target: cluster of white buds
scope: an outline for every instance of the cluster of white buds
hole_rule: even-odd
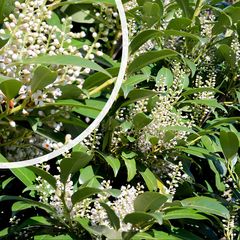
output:
[[[102,138],[102,134],[99,130],[98,128],[96,129],[88,136],[83,140],[82,144],[90,149],[99,149],[101,142],[100,142]]]
[[[120,188],[121,194],[115,199],[111,201],[110,202],[107,198],[103,199],[103,198],[99,196],[100,198],[98,201],[97,198],[94,202],[94,206],[90,209],[90,213],[89,214],[92,226],[93,225],[104,225],[110,227],[108,228],[112,228],[112,226],[111,226],[105,210],[100,204],[100,200],[101,201],[105,200],[105,203],[114,210],[114,211],[119,218],[120,222],[120,227],[119,231],[129,231],[133,225],[129,224],[125,224],[123,221],[124,217],[128,214],[132,212],[134,212],[134,201],[138,195],[139,195],[144,192],[143,191],[144,187],[142,185],[138,184],[136,187],[128,185],[127,186],[123,186]],[[108,186],[109,189],[112,186]]]
[[[13,161],[19,161],[27,159],[31,159],[37,156],[42,156],[44,153],[44,149],[49,150],[47,146],[46,149],[43,144],[44,142],[44,138],[38,135],[32,134],[30,134],[26,131],[19,130],[17,135],[15,135],[14,141],[10,140],[7,139],[11,137],[12,134],[11,134],[10,130],[9,133],[5,127],[2,131],[3,133],[0,132],[5,138],[6,146],[3,147],[6,153],[5,157],[10,160]],[[7,144],[8,142],[9,140],[12,144]],[[10,134],[6,134],[6,132],[8,133]]]
[[[234,38],[233,39],[231,43],[231,47],[235,53],[236,57],[236,62],[238,63],[240,60],[240,43],[238,38],[236,37]]]
[[[58,86],[62,86],[74,83],[81,88],[83,83],[83,79],[81,75],[83,68],[76,66],[64,66],[60,68],[57,66],[52,66],[52,70],[57,70],[58,75],[54,83],[47,86],[44,90],[40,89],[37,91],[32,93],[30,86],[31,80],[35,67],[33,64],[23,65],[16,63],[26,59],[36,57],[40,55],[73,55],[83,57],[80,51],[75,46],[71,45],[71,18],[66,19],[62,19],[62,28],[49,24],[48,21],[52,17],[52,13],[45,0],[40,0],[38,1],[30,1],[23,3],[15,2],[16,9],[14,13],[16,15],[10,14],[9,21],[5,22],[6,30],[1,30],[2,32],[7,31],[9,32],[11,36],[8,42],[1,50],[1,73],[4,75],[16,78],[24,84],[19,93],[19,100],[24,99],[29,96],[35,106],[42,106],[46,103],[52,102],[58,98],[62,93]],[[78,34],[79,38],[83,37],[83,34]]]
[[[236,229],[237,225],[236,217],[235,215],[231,215],[229,219],[223,219],[222,221],[224,229],[224,234],[226,238],[226,239],[231,240],[232,240],[236,239],[237,235]]]
[[[158,100],[150,115],[152,121],[148,125],[144,127],[140,133],[138,140],[138,147],[142,152],[151,151],[156,152],[154,151],[160,152],[164,150],[174,148],[178,143],[178,141],[185,141],[189,133],[181,128],[192,128],[193,123],[182,111],[174,108],[174,103],[178,101],[183,90],[182,87],[182,79],[185,73],[184,69],[181,68],[180,64],[176,63],[175,62],[173,71],[174,75],[174,81],[172,85],[168,90],[166,94],[166,92],[164,84],[157,89],[159,93],[158,96]],[[157,139],[157,143],[154,144],[154,149],[152,143],[150,142],[149,137],[154,137]],[[174,130],[175,127],[178,130]]]
[[[131,229],[131,224],[127,224],[123,223],[123,220],[126,215],[134,211],[134,201],[137,196],[144,192],[144,187],[138,183],[136,187],[128,185],[120,188],[121,194],[115,198],[111,197],[112,200],[109,200],[110,194],[105,191],[112,188],[110,181],[104,180],[101,184],[101,188],[104,192],[101,194],[97,194],[97,196],[92,198],[87,198],[80,202],[76,204],[72,207],[72,202],[71,198],[75,191],[73,187],[73,183],[69,177],[65,185],[60,181],[60,176],[56,175],[55,177],[57,181],[57,188],[53,190],[52,186],[40,177],[36,178],[38,182],[37,189],[40,195],[40,201],[50,205],[55,208],[57,216],[63,219],[67,220],[65,215],[66,213],[64,208],[67,207],[70,212],[70,216],[73,221],[77,218],[80,217],[88,218],[92,226],[100,225],[104,225],[110,228],[112,228],[105,209],[101,206],[100,202],[104,202],[115,211],[120,220],[120,231],[127,231]]]
[[[167,180],[166,183],[168,187],[167,192],[168,190],[168,193],[173,195],[175,194],[180,182],[183,181],[184,178],[187,178],[187,176],[184,172],[183,174],[183,166],[181,160],[177,165],[171,164],[171,172],[168,173],[170,180]]]
[[[215,17],[213,13],[208,11],[206,11],[201,13],[199,19],[200,19],[201,27],[201,36],[209,38],[213,37],[212,36],[213,25],[214,26],[212,23],[215,21]]]
[[[129,36],[132,37],[135,35],[136,35],[138,27],[136,20],[133,18],[129,17],[128,20],[128,24]],[[125,11],[131,11],[129,10],[133,9],[138,6],[137,1],[135,0],[129,0],[131,1],[127,1],[124,5]]]

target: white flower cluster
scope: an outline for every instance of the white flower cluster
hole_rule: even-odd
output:
[[[84,199],[84,200],[78,203],[73,206],[71,198],[75,191],[73,187],[73,183],[69,178],[64,186],[60,179],[60,175],[55,176],[57,183],[57,187],[55,190],[44,180],[40,177],[36,180],[40,183],[37,185],[37,189],[40,195],[40,201],[50,205],[55,208],[57,216],[67,221],[66,214],[66,207],[73,222],[75,218],[81,217],[88,218],[92,226],[100,225],[104,225],[112,229],[108,216],[105,210],[100,203],[103,202],[113,209],[120,220],[120,227],[119,231],[127,231],[131,229],[131,224],[126,224],[122,221],[126,215],[134,211],[134,201],[139,194],[143,193],[144,186],[138,184],[136,188],[129,185],[120,187],[120,191],[121,191],[120,195],[116,197],[109,201],[110,194],[105,190],[111,189],[110,181],[106,181],[104,180],[101,184],[103,193],[97,195],[96,197]]]
[[[176,165],[174,164],[170,164],[168,167],[171,169],[168,175],[170,179],[171,180],[167,180],[166,183],[168,186],[167,192],[170,194],[174,195],[175,194],[178,187],[179,187],[179,183],[188,177],[187,174],[183,173],[183,166],[181,161]]]
[[[128,18],[128,24],[129,36],[132,37],[137,33],[137,29],[138,27],[135,19],[133,18]],[[133,9],[138,6],[137,1],[135,0],[131,0],[129,1],[124,4],[125,11],[129,11]]]
[[[131,224],[125,224],[123,221],[124,217],[128,214],[132,212],[134,212],[134,201],[138,195],[139,195],[144,192],[143,191],[144,187],[142,185],[138,184],[136,188],[132,186],[128,185],[126,186],[122,186],[120,189],[121,193],[115,200],[111,201],[109,201],[106,197],[106,196],[101,197],[103,196],[98,195],[99,199],[94,201],[94,206],[91,208],[90,213],[90,217],[92,225],[103,225],[107,226],[111,229],[110,223],[105,210],[100,204],[101,201],[104,201],[108,206],[112,208],[120,220],[120,231],[128,231],[132,228]],[[108,186],[108,188],[111,188],[111,186]],[[109,185],[109,181],[108,184]]]
[[[231,47],[235,53],[236,55],[236,62],[238,63],[240,60],[240,43],[238,38],[236,37],[232,40],[231,45]]]
[[[92,150],[95,149],[99,149],[99,147],[101,143],[100,141],[102,137],[102,135],[98,128],[96,129],[88,136],[83,140],[82,144]]]
[[[152,120],[148,125],[144,127],[140,133],[138,140],[138,145],[139,149],[143,152],[150,151],[156,152],[160,152],[164,150],[173,148],[179,143],[177,142],[181,140],[185,141],[189,133],[181,129],[186,128],[191,128],[193,125],[193,121],[186,116],[181,109],[175,109],[174,105],[178,100],[182,91],[182,80],[185,72],[178,63],[175,63],[173,71],[174,75],[174,81],[171,88],[166,92],[164,84],[158,88],[158,99],[155,106],[151,112],[150,116]],[[153,149],[153,145],[149,139],[149,138],[154,137],[158,140]]]
[[[201,27],[201,36],[209,38],[213,37],[212,36],[213,25],[214,26],[212,23],[215,21],[215,16],[211,13],[213,12],[206,11],[204,13],[203,11],[199,18],[200,19]]]

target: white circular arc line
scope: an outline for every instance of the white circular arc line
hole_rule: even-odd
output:
[[[122,53],[120,70],[112,92],[107,102],[100,113],[94,121],[77,137],[61,148],[43,156],[28,160],[21,161],[17,162],[10,162],[4,163],[0,162],[0,169],[5,169],[18,168],[30,166],[48,161],[54,158],[59,156],[72,148],[79,143],[98,127],[100,123],[107,114],[114,102],[121,87],[124,77],[127,66],[128,58],[128,47],[129,43],[128,36],[128,30],[126,17],[123,5],[121,0],[115,0],[119,14],[121,23],[122,37]]]

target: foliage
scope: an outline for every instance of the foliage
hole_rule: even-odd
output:
[[[165,1],[131,0],[124,3],[129,25],[130,51],[128,68],[121,90],[113,107],[98,129],[72,150],[49,164],[1,172],[0,183],[0,204],[1,239],[125,239],[225,239],[230,240],[239,239],[240,168],[239,151],[240,137],[239,130],[240,90],[240,46],[239,37],[240,31],[239,4],[212,0]],[[23,52],[19,55],[14,46],[21,43],[22,35],[15,32],[24,27],[20,14],[25,14],[22,9],[31,10],[31,1],[26,1],[27,8],[16,1],[15,5],[19,10],[5,19],[1,35],[0,118],[1,130],[0,141],[1,161],[21,160],[47,153],[62,146],[83,131],[99,113],[107,100],[119,70],[121,51],[121,34],[118,16],[114,1],[35,1],[43,3],[45,14],[38,24],[43,23],[43,38],[51,38],[49,31],[57,31],[43,53],[36,47],[39,35],[33,41],[30,36],[25,36]],[[0,15],[5,17],[12,9],[1,10],[6,8],[4,1],[0,9]],[[30,29],[28,33],[33,34],[35,30]]]

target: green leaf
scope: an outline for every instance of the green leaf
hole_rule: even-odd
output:
[[[215,166],[213,161],[212,160],[208,160],[209,165],[211,169],[215,174],[215,184],[217,188],[219,191],[224,192],[225,190],[225,184],[221,181],[221,177],[218,170]]]
[[[60,91],[61,89],[62,95],[57,98],[59,99],[79,99],[81,98],[81,94],[83,93],[81,89],[80,89],[75,85],[66,85],[62,86],[59,86]]]
[[[240,19],[240,14],[239,16],[240,8],[240,7],[231,6],[226,8],[225,7],[224,12],[229,16],[230,16],[231,19],[233,23],[235,23],[239,21]]]
[[[13,179],[16,179],[14,177],[10,177],[8,178],[2,182],[2,189],[6,189],[5,188]]]
[[[155,239],[161,240],[159,239],[170,240],[184,240],[181,238],[176,237],[178,236],[171,235],[165,232],[153,230]]]
[[[38,223],[38,224],[43,225],[47,225],[51,226],[51,222],[50,224],[45,217],[39,216],[34,216],[29,219],[31,220]]]
[[[145,23],[146,23],[149,28],[151,27],[161,19],[160,12],[160,7],[157,3],[149,2],[145,2],[143,6],[143,14],[142,18]]]
[[[32,205],[33,206],[39,207],[40,208],[48,212],[55,212],[55,210],[49,205],[36,201],[26,198],[15,196],[11,196],[4,195],[0,196],[0,202],[5,201],[18,201],[25,202]]]
[[[110,229],[109,227],[102,225],[96,225],[91,227],[96,233],[97,231],[97,235],[102,235],[106,237],[106,239],[116,240],[120,240],[121,238],[121,232],[119,231],[113,230],[115,229]]]
[[[155,192],[144,192],[135,199],[134,203],[134,207],[135,211],[143,211],[141,212],[155,211],[159,209],[168,199],[167,197],[159,193]]]
[[[18,93],[22,85],[23,84],[19,81],[13,78],[8,77],[1,75],[0,76],[0,89],[4,94],[7,98],[9,100],[10,100],[18,95]]]
[[[52,12],[51,17],[50,19],[47,19],[47,23],[52,26],[56,26],[60,29],[62,30],[62,24],[60,19],[58,15],[59,14],[57,14],[54,12]]]
[[[148,30],[145,30],[136,35],[131,42],[129,47],[130,51],[130,54],[132,54],[136,52],[141,46],[149,40],[154,38],[159,37],[161,36],[161,32],[157,30],[150,29],[146,29]]]
[[[42,90],[47,86],[55,81],[58,75],[56,71],[52,71],[48,68],[44,66],[39,66],[35,69],[33,77],[31,81],[31,89],[32,93],[33,93],[38,90]]]
[[[90,187],[98,188],[100,185],[100,184],[97,179],[97,175],[96,177],[95,174],[94,174],[92,166],[88,166],[80,170],[80,172],[79,183],[87,186]]]
[[[157,180],[154,174],[147,168],[144,172],[140,172],[140,173],[142,176],[149,190],[149,191],[153,191],[157,189]]]
[[[156,86],[159,86],[157,87],[163,86],[164,83],[164,86],[171,87],[173,83],[173,75],[170,69],[163,67],[159,70],[159,71],[156,77]]]
[[[152,215],[144,212],[135,212],[133,213],[128,214],[124,217],[123,222],[126,223],[130,223],[134,225],[138,225],[138,226],[147,224],[147,222],[152,221],[154,219]]]
[[[235,68],[236,64],[236,55],[232,48],[229,46],[225,44],[221,44],[218,48],[218,50],[217,48],[218,53],[223,60],[232,68]]]
[[[94,62],[93,62],[90,60],[76,56],[64,55],[53,55],[55,56],[43,55],[45,56],[41,56],[29,59],[22,60],[22,61],[18,63],[23,64],[38,64],[57,65],[70,65],[77,66],[85,68],[89,68],[96,71],[101,72],[111,77],[111,75],[105,70],[100,66]]]
[[[95,73],[86,78],[85,82],[84,80],[83,88],[87,90],[100,85],[104,83],[106,81],[110,79],[110,77],[105,74],[101,73],[103,72],[98,72],[96,73]],[[113,77],[117,77],[117,76],[119,72],[119,67],[112,67],[105,70]]]
[[[147,240],[160,240],[156,238],[155,239],[152,235],[142,232],[137,233],[134,237],[133,237],[130,239],[135,240],[144,240],[142,239]]]
[[[183,11],[184,16],[188,18],[191,18],[193,14],[193,10],[190,6],[189,0],[176,0],[176,1],[179,6]]]
[[[34,173],[39,176],[44,180],[48,182],[55,190],[56,188],[56,179],[49,173],[37,167],[32,166],[27,168],[32,171]]]
[[[99,204],[106,210],[108,217],[109,220],[112,227],[116,230],[118,230],[120,227],[120,221],[118,217],[115,213],[107,204],[102,202],[102,203]]]
[[[121,165],[119,159],[114,157],[110,155],[106,155],[102,153],[98,152],[102,157],[111,167],[114,173],[115,178],[116,177],[120,168]]]
[[[143,89],[135,89],[129,93],[128,96],[128,100],[124,102],[121,106],[126,106],[139,100],[147,98],[150,98],[158,94],[157,92],[151,90]]]
[[[149,40],[152,39],[165,36],[165,37],[170,36],[175,36],[186,37],[191,38],[196,40],[200,40],[200,38],[196,35],[180,30],[178,28],[174,30],[170,29],[162,31],[150,29],[145,30],[141,32],[136,36],[133,39],[129,47],[130,49],[130,54],[132,54],[136,52],[141,46]],[[190,22],[191,24],[191,21],[192,20],[188,19]]]
[[[128,176],[127,180],[128,182],[132,180],[136,174],[137,170],[136,167],[136,163],[135,159],[129,159],[122,157],[124,161],[125,165],[127,169],[127,174]]]
[[[182,17],[180,18],[173,18],[169,23],[167,27],[167,29],[168,29],[181,30],[179,31],[185,30],[190,26],[192,22],[189,18]]]
[[[86,183],[87,182],[93,178],[94,176],[95,178],[95,174],[94,174],[92,166],[89,166],[85,167],[86,168],[80,170],[81,173],[79,179],[79,183],[82,184]]]
[[[193,209],[171,209],[165,213],[163,217],[164,220],[181,219],[188,219],[203,220],[207,220],[208,218],[198,213],[199,212]]]
[[[73,22],[81,23],[86,24],[90,24],[94,23],[95,20],[94,19],[92,16],[93,14],[93,6],[89,4],[85,5],[80,5],[72,6],[73,9],[76,9],[76,11],[72,12],[72,13],[68,11],[71,6],[69,7],[68,8],[66,12],[69,15],[71,15]]]
[[[122,157],[128,159],[132,159],[138,155],[134,152],[133,151],[129,152],[124,152],[123,150],[122,155]]]
[[[53,5],[52,9],[55,9],[60,7],[63,6],[71,4],[83,4],[92,3],[96,3],[96,1],[94,0],[67,0],[69,1],[57,3]],[[113,0],[101,0],[101,3],[108,4],[114,6],[116,5],[115,1]]]
[[[185,199],[181,201],[181,203],[184,207],[191,208],[195,209],[204,213],[217,215],[222,217],[224,218],[228,218],[230,217],[229,212],[221,203],[216,200],[216,199],[203,196],[198,196],[200,197],[194,197]]]
[[[219,15],[216,22],[215,23],[214,27],[213,25],[212,33],[215,35],[223,33],[223,32],[227,30],[226,29],[230,27],[232,23],[231,19],[227,14],[222,11],[221,12],[220,10]]]
[[[73,240],[71,239],[73,238],[68,235],[60,235],[56,236],[48,235],[40,235],[38,236],[34,236],[34,240],[50,240],[48,239],[55,240]]]
[[[83,116],[84,116],[94,119],[99,115],[102,109],[96,108],[98,107],[90,106],[82,104],[81,107],[79,104],[79,106],[74,108],[73,111]]]
[[[152,120],[152,119],[145,114],[143,113],[138,113],[133,117],[133,121],[134,127],[136,130],[139,130],[143,128],[149,124]]]
[[[72,198],[71,196],[73,207],[76,203],[80,202],[85,199],[92,196],[93,195],[103,192],[101,190],[96,188],[85,187],[83,188],[82,188],[75,192],[72,196]]]
[[[98,103],[98,105],[97,106],[93,104],[93,99],[92,101],[88,100],[86,100],[86,104],[84,104],[78,101],[71,99],[67,99],[63,100],[58,100],[53,103],[45,104],[48,106],[66,106],[75,107],[71,110],[73,111],[87,117],[94,118],[94,119],[98,116],[102,109],[103,108],[99,106],[101,105],[101,106],[105,105],[105,102],[101,101],[96,101],[95,99],[94,103]]]
[[[178,54],[177,52],[169,49],[163,49],[165,50],[153,51],[147,52],[134,59],[132,63],[130,63],[130,64],[127,71],[130,76],[133,73],[138,71],[144,67],[149,65],[150,64],[166,58],[176,57]]]
[[[239,146],[239,142],[238,138],[234,132],[227,132],[223,131],[221,132],[220,133],[220,143],[225,157],[228,161],[232,161],[236,156],[238,153]]]
[[[15,212],[31,208],[34,206],[32,204],[20,201],[16,202],[12,205],[12,211]]]
[[[0,23],[2,23],[4,19],[4,8],[6,1],[7,0],[2,0],[1,4],[0,5]]]
[[[183,59],[186,64],[190,69],[192,73],[191,77],[192,76],[193,78],[195,74],[197,69],[196,66],[196,64],[192,61],[189,59],[185,58]]]
[[[122,85],[122,89],[124,94],[124,96],[126,99],[129,93],[130,92],[134,89],[136,84],[140,83],[148,79],[149,77],[149,75],[145,74],[140,74],[142,75],[137,75],[131,76],[126,79]]]
[[[162,31],[163,36],[176,36],[190,38],[194,40],[195,40],[199,41],[200,39],[200,37],[194,34],[183,31],[177,30],[167,29],[169,30],[166,30]]]
[[[14,169],[10,169],[10,170],[22,183],[28,187],[28,186],[32,186],[32,185],[36,178],[35,174],[30,170],[26,168],[18,168]],[[6,158],[2,155],[0,153],[0,162],[8,162]]]
[[[70,174],[74,174],[75,173],[87,165],[91,160],[93,156],[88,154],[84,152],[72,152],[71,157],[69,158],[64,158],[60,163],[61,174],[60,175],[61,181],[64,185],[65,184]]]

